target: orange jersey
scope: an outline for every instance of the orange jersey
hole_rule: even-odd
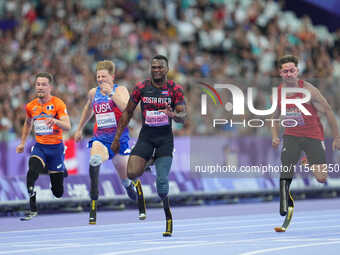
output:
[[[61,143],[63,138],[62,135],[62,129],[56,125],[50,128],[46,124],[45,119],[50,118],[60,119],[62,117],[68,115],[65,103],[60,99],[58,97],[52,96],[50,100],[44,104],[41,104],[37,98],[33,100],[26,105],[26,113],[29,118],[33,119],[33,125],[35,133],[36,142],[43,144],[57,144]]]

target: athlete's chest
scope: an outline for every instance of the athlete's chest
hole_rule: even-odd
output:
[[[95,114],[107,113],[108,112],[113,112],[115,107],[116,107],[113,101],[107,96],[97,92],[92,101],[92,106]]]
[[[165,104],[169,104],[171,105],[173,101],[173,90],[170,88],[165,86],[161,88],[157,88],[152,86],[148,86],[142,90],[141,93],[141,100],[144,105],[148,105],[158,107],[164,106]]]
[[[33,106],[31,112],[33,119],[43,118],[47,118],[51,117],[53,118],[55,117],[57,113],[55,104],[51,102],[52,103],[41,104]]]

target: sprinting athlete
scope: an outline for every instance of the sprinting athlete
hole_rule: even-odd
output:
[[[98,179],[100,166],[104,161],[112,159],[113,164],[117,171],[121,179],[122,184],[125,188],[129,197],[136,202],[137,196],[135,186],[141,192],[142,188],[140,182],[132,183],[127,177],[127,167],[128,157],[130,153],[128,129],[126,127],[123,131],[119,141],[120,145],[120,150],[115,153],[111,150],[110,146],[114,138],[118,122],[121,116],[122,112],[125,108],[129,99],[129,94],[126,87],[114,84],[114,80],[115,66],[113,62],[105,60],[97,63],[96,72],[96,77],[98,86],[89,90],[88,95],[88,99],[83,109],[79,125],[75,135],[75,140],[78,141],[82,138],[82,130],[91,117],[95,114],[96,121],[94,129],[94,136],[89,142],[90,151],[89,172],[91,183],[91,189],[90,193],[91,199],[89,224],[96,224],[96,214],[98,195]],[[141,207],[139,217],[141,219],[145,219],[145,213]],[[137,198],[144,201],[143,194]]]
[[[171,236],[173,231],[172,217],[168,198],[169,186],[168,175],[172,164],[173,144],[172,119],[178,122],[183,122],[185,115],[185,104],[182,87],[171,80],[167,80],[168,66],[168,59],[160,54],[152,58],[151,67],[151,78],[138,83],[135,87],[127,106],[123,113],[117,128],[116,135],[111,147],[114,152],[118,152],[120,147],[119,141],[124,132],[124,130],[129,122],[138,103],[141,102],[141,109],[143,125],[136,144],[131,153],[128,163],[128,176],[131,180],[142,175],[145,169],[146,164],[152,157],[154,151],[154,163],[156,168],[157,178],[156,184],[158,194],[162,201],[166,218],[166,230],[162,236]]]
[[[53,80],[53,76],[49,73],[42,72],[37,74],[35,78],[35,86],[36,98],[26,105],[26,118],[22,132],[21,142],[16,148],[16,153],[22,153],[27,139],[34,125],[35,138],[36,142],[32,150],[29,160],[29,169],[27,173],[27,188],[30,199],[30,212],[25,215],[21,220],[29,220],[38,214],[36,202],[36,192],[34,189],[34,185],[40,174],[45,172],[49,174],[51,183],[51,189],[54,196],[58,198],[62,197],[64,190],[63,183],[64,177],[67,173],[64,162],[64,147],[62,134],[64,130],[70,130],[71,126],[65,103],[57,97],[51,95]]]
[[[326,162],[324,139],[324,132],[318,114],[325,115],[331,128],[333,136],[333,142],[332,146],[333,150],[340,149],[340,136],[338,127],[335,116],[330,106],[318,89],[308,82],[298,78],[298,59],[294,56],[290,55],[286,55],[279,60],[280,75],[283,81],[279,86],[278,95],[279,100],[277,109],[281,109],[281,98],[282,88],[300,88],[308,90],[312,96],[309,102],[302,104],[312,115],[305,115],[293,104],[287,104],[286,109],[286,118],[291,120],[292,124],[291,127],[286,127],[283,136],[283,146],[281,154],[281,160],[284,171],[281,172],[280,181],[280,214],[283,216],[287,215],[286,219],[282,227],[274,229],[279,232],[285,231],[288,226],[293,213],[294,202],[289,190],[294,173],[294,167],[297,163],[303,150],[305,152],[308,162],[308,167],[313,173],[317,181],[321,183],[325,183],[328,175],[328,170]],[[272,126],[272,145],[276,148],[280,143],[278,125]],[[286,96],[290,99],[303,98],[303,93],[294,93],[296,94]],[[274,114],[273,118],[277,118],[281,115],[280,110],[277,110]]]

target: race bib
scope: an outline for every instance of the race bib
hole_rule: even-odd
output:
[[[303,116],[301,112],[287,112],[285,117],[286,121],[285,120],[285,125],[288,126],[294,127],[296,124],[297,121],[297,126],[304,126],[304,120]],[[289,119],[292,119],[296,121],[289,121]]]
[[[169,119],[167,115],[165,113],[157,111],[146,111],[145,124],[147,124],[149,126],[153,126],[153,127],[157,126],[161,126],[168,125],[169,123]]]
[[[104,113],[96,114],[97,127],[100,129],[107,128],[117,127],[117,124],[114,112],[107,112],[109,113]]]
[[[53,129],[52,127],[48,127],[45,121],[46,120],[35,120],[34,123],[34,130],[36,135],[46,135],[51,134],[53,133]]]

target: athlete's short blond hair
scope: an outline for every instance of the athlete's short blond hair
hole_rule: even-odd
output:
[[[102,70],[106,70],[108,71],[110,75],[114,75],[115,71],[115,65],[112,61],[106,60],[102,61],[99,61],[96,66],[96,71]]]

